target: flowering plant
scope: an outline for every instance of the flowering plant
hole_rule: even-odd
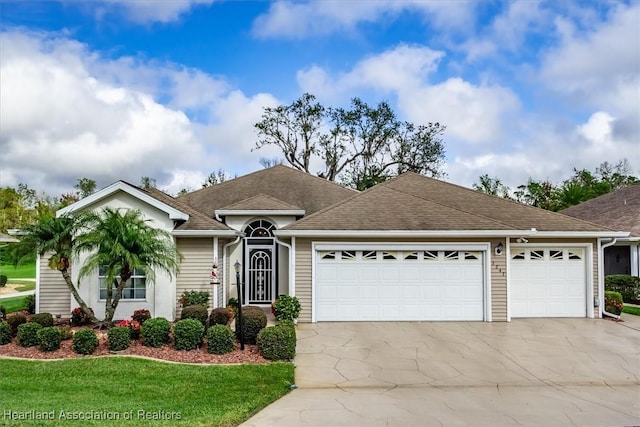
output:
[[[87,316],[84,312],[81,307],[76,307],[71,313],[71,323],[75,326],[79,326],[87,324],[89,321],[89,316]],[[93,315],[94,311],[90,308],[89,308],[90,311]]]
[[[130,328],[131,332],[131,337],[135,339],[139,338],[141,324],[139,321],[135,320],[127,320],[125,319],[118,323],[118,326],[126,327]]]

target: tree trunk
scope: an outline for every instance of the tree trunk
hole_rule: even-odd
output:
[[[82,310],[87,316],[92,323],[97,323],[99,322],[88,306],[79,294],[77,290],[72,281],[71,277],[67,268],[60,270],[63,277],[68,288],[76,301],[79,305]]]
[[[107,325],[111,325],[117,307],[122,296],[123,290],[126,285],[127,281],[125,280],[121,280],[116,289],[115,297],[113,297],[113,301],[107,301],[105,309],[105,318],[103,323]]]

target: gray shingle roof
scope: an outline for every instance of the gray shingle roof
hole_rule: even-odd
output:
[[[615,230],[631,232],[631,236],[640,237],[640,184],[625,187],[611,193],[606,194],[571,207],[561,211],[562,214],[592,222]]]
[[[183,204],[188,205],[212,218],[216,210],[230,207],[258,195],[264,195],[277,200],[286,205],[296,207],[305,211],[308,215],[335,204],[357,193],[355,190],[348,189],[337,184],[288,167],[283,165],[271,167],[181,196],[175,199]]]
[[[480,193],[471,189],[429,178],[413,173],[406,173],[383,184],[379,185],[288,226],[286,230],[465,230],[529,230],[534,227],[539,231],[578,231],[593,232],[610,231],[603,227],[559,214],[528,206],[512,201]]]
[[[248,199],[240,201],[231,205],[221,208],[224,210],[300,210],[301,208],[281,201],[264,194],[260,194]]]

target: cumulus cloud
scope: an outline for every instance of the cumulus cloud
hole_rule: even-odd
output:
[[[99,0],[96,5],[98,18],[113,11],[121,12],[123,17],[133,22],[140,23],[158,22],[163,23],[167,23],[178,19],[193,8],[200,5],[211,5],[215,0],[178,0],[160,1],[110,0]]]
[[[16,186],[20,181],[52,194],[68,191],[78,178],[87,177],[96,180],[101,187],[121,178],[136,183],[143,175],[156,178],[158,185],[172,192],[181,190],[177,186],[205,177],[210,172],[230,165],[225,156],[246,159],[247,146],[254,140],[250,124],[259,119],[262,105],[276,103],[268,94],[248,98],[237,91],[230,91],[226,83],[196,70],[190,70],[169,64],[164,67],[124,58],[113,60],[105,59],[78,42],[48,34],[13,32],[0,33],[0,87],[0,137],[2,185]],[[259,154],[254,154],[250,170],[258,165]],[[201,114],[189,115],[188,110],[201,109]],[[167,97],[166,103],[158,102],[160,97]]]
[[[350,32],[356,29],[359,24],[394,20],[403,12],[417,12],[423,15],[430,26],[437,28],[448,28],[467,29],[473,27],[473,13],[475,5],[463,2],[436,2],[416,0],[407,1],[393,0],[386,0],[341,1],[329,0],[298,2],[280,0],[272,4],[266,13],[256,18],[254,22],[252,31],[255,36],[265,38],[304,38],[330,34],[337,32]]]

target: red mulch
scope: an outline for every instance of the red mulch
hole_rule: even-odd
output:
[[[269,363],[269,361],[263,358],[255,345],[245,344],[245,350],[241,351],[238,343],[235,350],[227,354],[221,355],[209,354],[206,349],[206,345],[199,349],[188,351],[177,351],[169,345],[157,348],[143,346],[140,340],[132,340],[131,345],[128,349],[117,352],[111,352],[107,346],[106,330],[95,330],[99,337],[99,346],[93,354],[88,356],[78,354],[73,351],[72,340],[61,341],[61,348],[52,352],[42,352],[37,346],[25,348],[18,345],[15,338],[10,344],[0,346],[0,357],[15,357],[29,359],[59,359],[82,358],[111,355],[120,355],[141,356],[164,361],[200,364],[210,364]]]

